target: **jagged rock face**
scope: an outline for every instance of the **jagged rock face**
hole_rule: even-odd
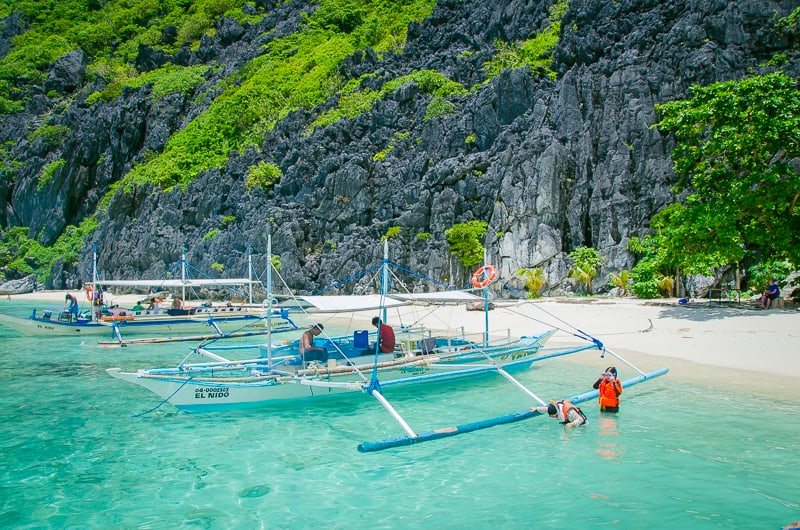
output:
[[[25,294],[33,292],[39,285],[36,274],[32,274],[24,278],[13,280],[0,284],[0,295],[7,296],[18,294]]]
[[[571,0],[553,56],[556,81],[523,69],[507,70],[489,83],[453,100],[456,111],[439,119],[424,120],[429,98],[412,83],[375,105],[370,113],[303,134],[317,114],[304,111],[293,112],[268,134],[260,149],[234,154],[224,168],[206,172],[186,188],[162,192],[148,188],[114,194],[95,236],[101,277],[154,277],[179,259],[182,244],[189,248],[189,262],[206,271],[216,262],[232,277],[246,272],[248,246],[253,248],[256,270],[264,270],[267,231],[282,264],[281,275],[292,288],[310,292],[345,278],[382,258],[380,239],[389,227],[401,226],[401,236],[390,240],[391,261],[441,280],[464,286],[470,274],[451,255],[443,232],[455,224],[475,219],[489,222],[487,248],[503,279],[511,280],[518,268],[540,266],[547,272],[549,293],[569,292],[567,253],[579,246],[596,247],[607,260],[594,286],[602,291],[608,273],[634,265],[626,246],[630,236],[645,234],[652,215],[673,200],[672,140],[651,126],[659,120],[653,105],[686,96],[690,85],[739,78],[777,53],[790,53],[789,43],[769,29],[774,14],[786,15],[796,2],[701,0]],[[109,104],[72,108],[61,117],[74,132],[64,146],[38,146],[3,125],[2,140],[14,139],[29,162],[5,191],[4,223],[27,226],[51,243],[64,227],[92,213],[108,188],[149,152],[160,152],[169,137],[205,108],[192,95],[172,98],[153,107],[145,89],[127,92]],[[495,39],[524,40],[544,27],[550,3],[525,0],[491,1],[441,0],[428,20],[410,25],[405,52],[379,57],[368,49],[344,60],[339,71],[348,78],[375,71],[390,79],[419,69],[435,69],[470,88],[483,80],[482,63],[492,55]],[[177,65],[213,62],[222,66],[200,93],[259,53],[265,35],[279,36],[296,28],[301,5],[258,1],[254,8],[270,10],[258,26],[244,27],[229,18],[218,21],[216,38],[205,37],[196,52],[184,48],[172,61]],[[245,191],[244,180],[249,167],[263,160],[278,164],[284,176],[271,192]],[[43,166],[61,155],[67,161],[60,175],[44,190],[36,192],[36,177]],[[155,68],[167,58],[142,48],[140,68]],[[75,274],[88,277],[92,251],[87,246]],[[35,111],[31,103],[29,120],[50,103],[42,99]],[[365,290],[368,278],[357,280],[355,290]],[[382,161],[373,156],[393,145]],[[378,89],[383,77],[368,80]]]

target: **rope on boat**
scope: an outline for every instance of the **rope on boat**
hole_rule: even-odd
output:
[[[579,329],[553,314],[536,304],[535,307],[558,321],[575,330],[575,332],[556,326],[551,323],[540,320],[515,310],[505,307],[504,309],[514,314],[557,329],[578,338],[594,343],[601,352],[605,349],[602,341],[588,333]]]
[[[338,282],[331,285],[313,294],[316,296],[321,295],[328,291],[339,287],[354,280],[359,278],[372,271],[378,269],[384,265],[382,263],[378,263],[350,277]]]
[[[171,395],[164,399],[156,406],[144,412],[136,414],[131,417],[135,418],[140,417],[155,411],[166,403],[179,391],[188,383],[193,379],[191,376],[185,380]]]

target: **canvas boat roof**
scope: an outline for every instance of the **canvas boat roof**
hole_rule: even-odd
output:
[[[376,294],[364,295],[338,295],[298,296],[293,299],[283,301],[276,305],[280,308],[297,308],[301,307],[319,312],[348,312],[383,309],[412,304],[472,303],[482,301],[482,298],[470,293],[462,291],[452,291],[448,292],[418,293],[399,294],[395,293],[385,296]]]
[[[409,302],[401,300],[396,300],[376,294],[370,295],[335,295],[313,296],[298,296],[293,299],[287,300],[279,303],[276,307],[287,308],[294,308],[299,307],[312,308],[319,312],[349,312],[367,310],[372,310],[407,305]]]
[[[391,294],[390,297],[418,304],[465,303],[481,302],[485,299],[474,294],[464,291],[445,291],[443,292],[419,293]]]
[[[95,283],[105,286],[147,287],[169,288],[192,287],[217,286],[233,286],[246,285],[260,282],[244,278],[217,279],[211,278],[198,278],[174,279],[134,280],[99,280]]]

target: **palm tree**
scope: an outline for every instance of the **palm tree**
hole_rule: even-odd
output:
[[[630,293],[629,287],[628,285],[630,281],[630,272],[627,270],[620,270],[615,273],[609,273],[609,279],[611,283],[622,291],[622,296],[628,296]]]
[[[532,269],[522,268],[517,271],[517,274],[523,277],[525,287],[528,291],[527,296],[529,298],[539,298],[541,295],[541,289],[547,284],[543,269],[537,267]]]

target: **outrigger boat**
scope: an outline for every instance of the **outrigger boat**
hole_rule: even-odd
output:
[[[239,330],[250,324],[251,328],[260,326],[263,331],[265,310],[262,304],[253,304],[253,285],[261,286],[261,282],[253,279],[252,260],[248,260],[248,278],[216,279],[200,274],[187,262],[183,251],[180,261],[161,278],[150,280],[99,280],[97,276],[96,251],[93,260],[92,282],[86,285],[86,298],[91,307],[74,318],[68,311],[33,309],[31,314],[26,318],[0,313],[0,322],[20,332],[31,335],[57,336],[72,335],[105,335],[119,343],[123,343],[122,334],[172,335],[175,340],[184,340],[179,334],[195,334],[185,338],[193,339],[204,332],[204,337],[219,336],[225,333]],[[180,290],[180,302],[186,301],[186,292],[200,288],[235,289],[246,288],[247,303],[207,303],[193,307],[156,308],[148,309],[141,307],[128,308],[110,307],[101,304],[102,292],[111,287],[154,290],[158,292]]]
[[[269,342],[256,346],[257,354],[237,361],[221,355],[228,347],[215,345],[215,341],[199,345],[175,367],[145,369],[129,372],[116,368],[106,369],[111,376],[143,387],[158,395],[162,401],[151,411],[168,402],[181,411],[196,412],[258,407],[301,399],[315,399],[348,393],[373,396],[392,415],[406,433],[404,437],[359,445],[359,451],[371,451],[415,443],[484,428],[537,415],[535,408],[512,415],[467,425],[416,433],[397,412],[384,395],[384,390],[399,386],[412,386],[472,379],[490,374],[500,375],[541,406],[547,404],[513,377],[512,373],[529,368],[536,362],[593,349],[615,354],[581,332],[577,335],[589,341],[588,345],[546,351],[545,345],[556,329],[549,329],[536,335],[512,339],[510,334],[500,338],[489,333],[487,315],[486,328],[476,340],[464,334],[444,335],[415,326],[401,327],[396,334],[398,347],[396,351],[383,354],[376,347],[372,356],[363,360],[364,347],[375,334],[359,330],[350,335],[326,338],[322,345],[331,350],[327,363],[303,363],[299,356],[297,341],[286,343]],[[477,273],[472,282],[483,290],[483,297],[464,291],[395,295],[386,293],[389,263],[385,256],[382,269],[381,295],[351,296],[302,296],[291,299],[295,307],[319,311],[349,309],[377,309],[384,312],[384,323],[387,309],[413,304],[482,303],[488,308],[488,281]],[[648,374],[641,372],[641,382],[666,373],[666,369]],[[188,358],[195,353],[211,360],[189,364]],[[494,279],[494,268],[486,266],[479,270]]]

